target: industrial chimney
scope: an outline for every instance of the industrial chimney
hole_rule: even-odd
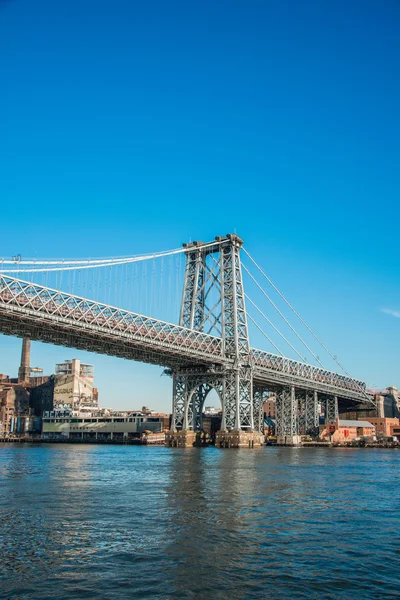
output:
[[[29,382],[30,376],[30,339],[24,338],[23,341],[22,346],[21,361],[18,373],[18,383]]]

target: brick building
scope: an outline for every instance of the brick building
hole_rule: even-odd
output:
[[[375,426],[376,432],[377,437],[386,437],[390,436],[397,435],[393,433],[394,429],[398,429],[400,424],[398,418],[387,418],[371,417],[367,420]]]
[[[8,435],[11,430],[12,419],[17,415],[29,415],[29,394],[26,388],[22,385],[7,383],[2,383],[0,386],[0,435]]]
[[[374,425],[370,421],[337,419],[336,421],[331,421],[326,425],[321,425],[320,427],[322,439],[328,439],[335,443],[345,443],[361,437],[370,437],[376,435],[376,430]]]
[[[264,416],[267,417],[271,418],[275,418],[276,414],[276,397],[274,396],[270,396],[264,403],[263,412],[264,410]]]

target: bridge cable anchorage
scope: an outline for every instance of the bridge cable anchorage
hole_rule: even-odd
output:
[[[269,324],[282,338],[290,347],[297,355],[303,362],[307,363],[306,358],[301,355],[291,343],[280,331],[269,319],[263,312],[252,300],[246,293],[245,295],[246,299],[250,302]],[[253,319],[251,319],[256,326],[258,326]],[[280,354],[284,355],[280,351]],[[273,344],[275,348],[277,347]]]
[[[187,252],[187,248],[183,247],[181,248],[145,255],[108,259],[97,259],[93,260],[89,259],[76,261],[72,260],[55,260],[57,261],[35,260],[19,261],[17,265],[55,265],[54,267],[46,268],[40,268],[22,269],[18,267],[14,268],[0,269],[4,273],[46,272],[98,268],[110,266],[115,266],[143,261],[174,255],[181,254]],[[223,240],[217,240],[200,246],[201,250],[207,249],[209,247],[223,244]],[[15,261],[0,259],[0,265],[16,265]]]
[[[277,351],[283,358],[284,356],[284,354],[282,352],[276,345],[269,337],[265,332],[251,316],[247,312],[247,316],[259,330],[266,338],[270,343]]]
[[[253,263],[268,282],[274,289],[283,300],[297,317],[323,348],[339,367],[349,378],[354,379],[347,370],[340,362],[337,358],[322,341],[301,316],[282,293],[246,249],[244,246],[242,249],[248,257]],[[354,380],[362,393],[369,400],[368,395],[364,389]],[[243,268],[248,272],[248,271],[243,264]],[[320,361],[317,359],[319,364],[322,366]],[[312,353],[313,357],[315,355]]]
[[[243,264],[243,268],[263,294],[272,305],[285,322],[293,332],[318,363],[321,367],[326,369],[320,360],[309,347],[305,341],[302,338],[276,305],[249,271]],[[301,355],[295,350],[300,357]],[[305,359],[301,356],[302,360]]]

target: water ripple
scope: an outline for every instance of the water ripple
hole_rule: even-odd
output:
[[[398,480],[400,453],[388,450],[354,450],[267,448],[257,451],[183,450],[158,448],[55,445],[29,446],[2,445],[0,451],[0,597],[24,600],[117,599],[142,598],[204,598],[242,600],[255,598],[292,599],[392,599],[399,596],[400,582],[398,570],[400,549],[397,533],[400,522]]]

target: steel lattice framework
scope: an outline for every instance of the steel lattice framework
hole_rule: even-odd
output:
[[[199,375],[196,369],[186,368],[174,372],[173,428],[195,428],[196,421],[193,415],[201,414],[205,398],[204,383],[218,390],[222,406],[222,430],[254,429],[252,384],[253,386],[251,349],[249,342],[240,257],[240,249],[243,242],[237,235],[229,235],[225,238],[217,238],[214,246],[197,242],[186,246],[186,268],[180,320],[180,326],[188,326],[203,333],[207,323],[211,330],[216,329],[221,333],[224,359],[223,368]]]
[[[228,235],[207,244],[197,242],[185,246],[186,268],[179,326],[22,280],[0,273],[0,332],[52,343],[164,366],[171,370],[174,379],[173,392],[173,428],[198,429],[201,425],[201,415],[207,394],[213,387],[220,396],[223,409],[222,428],[227,429],[254,429],[262,431],[263,425],[261,411],[263,401],[270,392],[276,394],[278,414],[277,427],[285,435],[293,435],[301,429],[306,431],[316,427],[318,402],[324,402],[329,420],[337,417],[338,398],[354,402],[373,402],[367,394],[364,382],[307,364],[260,350],[250,348],[240,259],[241,239],[236,235]]]

